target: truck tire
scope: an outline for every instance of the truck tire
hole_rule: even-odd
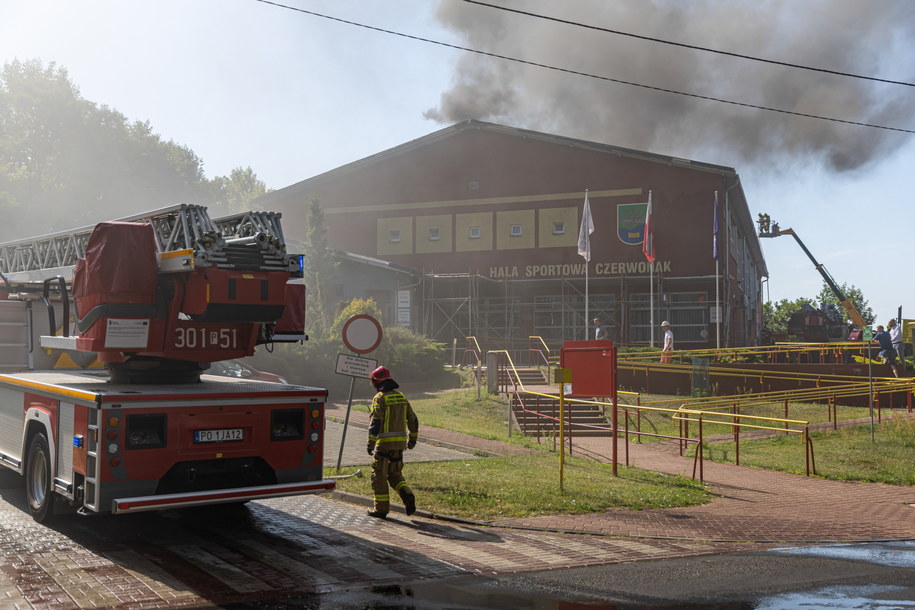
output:
[[[26,496],[29,512],[35,520],[40,523],[46,522],[53,512],[53,494],[51,486],[51,460],[48,441],[44,433],[38,433],[31,439],[26,463],[25,480]]]

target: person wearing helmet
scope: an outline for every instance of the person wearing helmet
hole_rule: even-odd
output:
[[[405,507],[407,516],[415,513],[415,496],[403,477],[403,454],[405,449],[413,449],[417,441],[419,422],[409,402],[398,390],[399,386],[386,367],[380,366],[371,373],[370,381],[377,391],[372,401],[367,450],[373,456],[372,469],[373,510],[367,512],[369,516],[385,519],[390,507],[389,485],[397,491]]]
[[[663,333],[663,343],[661,359],[661,363],[671,363],[671,354],[673,350],[673,343],[674,339],[672,331],[671,332],[669,322],[666,320],[662,322],[661,326]]]

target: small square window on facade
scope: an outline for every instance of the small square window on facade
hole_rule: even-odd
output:
[[[553,229],[552,233],[555,235],[560,235],[565,234],[565,223],[562,221],[553,221]]]
[[[519,224],[512,224],[510,227],[510,235],[513,237],[521,236],[522,234],[522,226]]]
[[[481,232],[480,227],[470,227],[469,234],[469,238],[472,239],[479,239],[481,236]]]
[[[436,241],[440,239],[440,233],[439,228],[430,228],[428,231],[428,239],[431,241]]]
[[[390,231],[390,242],[393,243],[399,243],[401,240],[401,232],[398,230],[394,230]]]

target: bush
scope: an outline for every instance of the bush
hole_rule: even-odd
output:
[[[351,354],[342,341],[342,326],[352,315],[367,314],[380,319],[380,314],[374,301],[356,299],[340,312],[331,327],[327,337],[312,339],[301,344],[278,344],[269,352],[262,346],[249,362],[253,367],[281,375],[293,384],[323,387],[330,391],[330,400],[345,400],[348,395],[351,378],[335,372],[338,353]],[[460,380],[456,374],[445,369],[448,355],[444,344],[434,342],[404,327],[392,326],[382,329],[382,342],[376,350],[361,357],[373,359],[390,369],[395,379],[409,390],[409,386],[435,384],[444,387],[460,387]],[[356,378],[354,384],[354,398],[370,398],[374,391],[367,379]]]

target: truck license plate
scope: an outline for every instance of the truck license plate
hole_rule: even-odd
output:
[[[218,429],[198,430],[194,431],[194,443],[220,442],[239,441],[243,440],[243,430],[240,428],[230,428],[228,429]]]

